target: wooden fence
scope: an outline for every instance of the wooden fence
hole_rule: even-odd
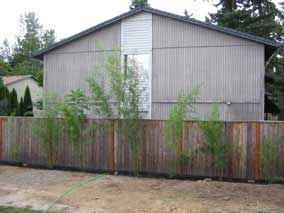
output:
[[[184,124],[183,134],[178,146],[178,151],[174,151],[169,148],[165,141],[165,121],[155,121],[147,120],[143,121],[143,140],[138,158],[139,166],[135,167],[134,159],[128,144],[124,142],[117,130],[120,128],[119,121],[87,120],[84,124],[86,128],[94,125],[107,127],[89,131],[88,134],[82,135],[81,140],[89,142],[81,145],[83,155],[79,159],[77,148],[69,142],[65,131],[60,132],[59,139],[54,150],[54,166],[60,167],[79,168],[83,170],[104,171],[112,172],[116,171],[121,172],[139,172],[159,175],[172,174],[176,174],[182,176],[192,176],[215,177],[219,175],[212,165],[212,157],[204,152],[198,151],[198,147],[202,146],[204,139],[202,132],[199,128],[197,123],[188,121]],[[278,139],[276,164],[274,166],[273,176],[284,177],[284,123],[280,122],[224,122],[224,131],[227,143],[233,144],[238,149],[234,149],[227,167],[224,172],[223,176],[228,178],[247,179],[253,179],[258,180],[263,179],[260,167],[261,159],[261,149],[263,144],[269,136],[276,135]],[[13,119],[2,117],[0,120],[0,161],[7,162],[20,162],[36,166],[46,166],[46,155],[42,144],[34,137],[32,125],[35,118],[13,118]],[[194,151],[191,157],[179,160],[179,152],[186,152],[188,151]]]

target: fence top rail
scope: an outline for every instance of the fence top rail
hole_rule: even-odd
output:
[[[284,121],[280,121],[262,120],[247,120],[249,121],[239,120],[229,121],[225,120],[221,120],[221,122],[226,123],[259,123],[278,124],[284,124]],[[0,119],[10,119],[8,118],[15,119],[32,119],[30,120],[37,119],[45,119],[42,117],[34,117],[16,116],[0,116]],[[84,121],[123,121],[123,119],[111,119],[93,118],[88,118],[83,120]],[[164,122],[168,120],[159,120],[147,119],[143,119],[143,121],[148,122]],[[183,122],[188,123],[195,123],[199,121],[208,121],[206,120],[186,120]],[[58,120],[64,119],[61,117],[57,117]]]

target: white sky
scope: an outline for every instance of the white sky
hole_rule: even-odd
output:
[[[131,0],[1,0],[0,25],[0,46],[4,38],[8,38],[10,44],[14,43],[15,37],[20,32],[19,21],[20,14],[32,11],[36,12],[39,18],[39,22],[43,25],[45,29],[55,29],[57,40],[65,38],[113,17],[129,10],[129,7]],[[201,20],[205,20],[205,16],[210,12],[216,11],[213,3],[219,0],[149,0],[152,7],[174,13],[183,15],[184,9],[188,9],[189,12],[194,14],[194,18]],[[284,0],[273,0],[276,3]]]

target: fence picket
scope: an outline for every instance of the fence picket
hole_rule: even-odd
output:
[[[173,171],[182,176],[203,176],[212,177],[218,175],[212,166],[213,157],[201,151],[196,151],[202,144],[204,139],[201,131],[197,123],[192,121],[185,122],[183,132],[178,142],[178,152],[169,149],[165,141],[165,121],[157,121],[145,120],[143,123],[143,129],[141,149],[138,156],[139,172],[155,174],[171,174]],[[54,155],[54,165],[56,166],[114,172],[115,171],[134,172],[134,164],[129,145],[124,141],[120,131],[117,130],[123,127],[123,122],[115,120],[108,121],[102,120],[93,120],[89,119],[83,124],[86,129],[92,126],[107,126],[82,133],[82,140],[87,140],[91,142],[81,144],[83,152],[82,162],[78,159],[76,147],[68,142],[68,138],[66,132],[60,132],[60,137],[56,146],[56,152]],[[276,132],[279,141],[277,152],[277,159],[274,172],[275,176],[284,176],[284,122],[224,122],[224,131],[226,142],[232,144],[234,149],[227,168],[224,173],[225,177],[233,178],[252,179],[263,179],[260,170],[261,152],[262,144],[265,143],[264,138]],[[13,131],[16,135],[11,135],[11,130],[5,117],[0,117],[0,161],[10,162],[14,162],[11,156],[11,151],[13,148],[12,137],[17,138],[14,144],[18,144],[20,148],[19,153],[21,163],[46,166],[46,159],[44,153],[44,148],[32,133],[32,120],[40,118],[23,118],[19,117],[13,118]],[[180,159],[180,153],[185,152],[191,153],[192,157]]]

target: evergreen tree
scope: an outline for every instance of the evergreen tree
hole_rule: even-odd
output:
[[[23,108],[24,114],[22,115],[27,116],[33,116],[33,106],[31,97],[30,92],[30,90],[28,86],[27,86],[25,90],[23,104]]]
[[[0,88],[0,116],[1,116],[5,115],[6,111],[5,108],[6,108],[5,97],[4,91],[4,87],[3,84]]]
[[[3,116],[8,116],[10,113],[9,105],[10,107],[9,100],[9,92],[6,86],[2,85],[1,87],[0,85],[0,115]]]
[[[36,59],[32,58],[32,53],[37,50],[48,46],[55,42],[55,30],[44,30],[42,25],[39,23],[38,18],[34,12],[29,12],[20,17],[20,24],[21,32],[16,38],[16,42],[13,46],[13,48],[10,48],[8,42],[4,40],[2,47],[0,47],[0,58],[9,64],[11,68],[11,74],[16,75],[25,75],[30,74],[36,77],[41,75],[39,74],[43,69],[43,65],[41,61]],[[38,81],[42,81],[42,79],[37,79]],[[1,70],[1,63],[0,68]]]
[[[10,93],[7,87],[5,85],[4,89],[5,87],[5,93],[7,104],[7,115],[9,116],[11,112],[10,97]]]
[[[207,21],[222,26],[234,29],[252,34],[266,38],[275,40],[279,37],[282,32],[282,26],[283,17],[282,12],[278,9],[274,3],[269,0],[220,0],[218,4],[214,5],[217,7],[222,7],[215,14],[211,14]]]
[[[10,94],[10,108],[11,110],[10,115],[14,116],[17,115],[18,105],[17,93],[15,89],[13,89]]]
[[[131,10],[136,8],[139,7],[149,7],[150,5],[148,2],[148,0],[132,0],[130,7]]]
[[[17,116],[24,116],[24,102],[22,96],[18,105],[17,112]]]

